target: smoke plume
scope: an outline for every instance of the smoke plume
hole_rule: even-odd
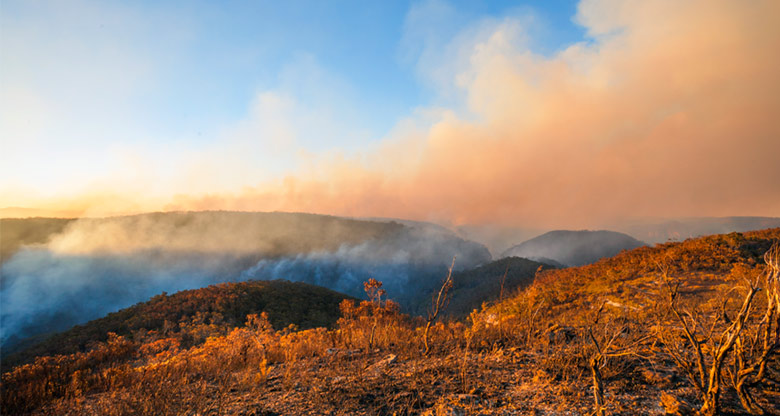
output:
[[[420,147],[401,141],[389,144],[376,155],[330,167],[322,182],[294,176],[278,187],[228,197],[228,202],[248,206],[267,203],[271,195],[283,195],[279,208],[418,218],[446,219],[454,223],[544,224],[549,227],[588,226],[611,223],[615,218],[657,216],[773,215],[780,211],[780,166],[775,160],[780,151],[780,125],[775,120],[780,107],[780,50],[776,46],[780,31],[774,17],[780,13],[780,4],[772,1],[715,1],[582,1],[578,19],[587,29],[593,41],[573,45],[551,57],[539,56],[523,47],[520,22],[502,21],[457,45],[466,61],[455,65],[453,84],[465,93],[471,118],[448,112],[429,128]],[[196,206],[209,206],[203,198],[187,201]],[[394,175],[394,165],[407,167]],[[404,157],[417,162],[411,167]]]
[[[0,292],[2,340],[6,346],[28,336],[62,330],[145,300],[164,291],[173,292],[229,281],[280,279],[299,281],[323,286],[359,297],[363,295],[362,282],[372,278],[383,281],[390,297],[407,306],[421,292],[440,283],[453,256],[458,255],[457,268],[469,268],[491,260],[490,254],[484,246],[461,239],[438,227],[406,226],[396,223],[361,221],[307,214],[202,212],[157,214],[101,219],[83,219],[69,224],[63,232],[52,236],[47,244],[24,247],[2,265]]]
[[[257,162],[251,156],[269,152],[268,139],[245,132],[240,141],[222,140],[212,148],[170,154],[163,167],[155,171],[153,152],[136,151],[133,160],[146,162],[126,168],[134,175],[101,178],[116,197],[100,197],[101,191],[59,201],[29,200],[31,205],[81,213],[102,205],[103,212],[224,209],[233,210],[314,212],[345,216],[377,216],[429,220],[456,225],[489,223],[542,228],[612,228],[615,219],[739,215],[776,215],[780,210],[780,166],[775,160],[780,151],[780,124],[775,120],[780,110],[780,47],[779,2],[770,0],[698,0],[684,1],[582,0],[574,19],[586,29],[587,37],[552,54],[535,53],[523,18],[485,19],[465,28],[439,47],[424,47],[424,51],[444,50],[440,56],[420,58],[419,68],[444,96],[464,98],[443,107],[422,109],[396,126],[383,141],[355,153],[313,152],[300,148],[297,170],[280,173],[277,180],[247,174]],[[9,194],[10,205],[24,205],[24,195]],[[217,175],[222,185],[203,188]],[[154,197],[144,197],[152,191],[145,184],[153,184]]]

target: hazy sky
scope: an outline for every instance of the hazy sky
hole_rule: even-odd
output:
[[[363,216],[393,216],[461,224],[486,222],[584,226],[635,216],[780,215],[780,47],[780,1],[627,1],[450,2],[438,0],[417,2],[362,1],[210,2],[2,1],[0,15],[0,207],[21,206],[66,213],[96,215],[152,210],[195,209],[287,210]]]

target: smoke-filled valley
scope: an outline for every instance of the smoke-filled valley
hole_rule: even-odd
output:
[[[153,214],[99,219],[82,219],[68,223],[62,230],[48,235],[45,243],[22,246],[2,264],[2,342],[6,348],[27,337],[62,330],[145,300],[157,294],[198,288],[221,282],[282,279],[319,285],[354,296],[364,296],[362,283],[370,278],[382,281],[389,296],[406,308],[424,299],[445,277],[453,256],[457,256],[456,270],[468,269],[490,261],[490,253],[481,244],[461,239],[438,226],[407,226],[392,222],[372,222],[306,214],[214,212]],[[23,220],[4,220],[3,227],[24,227]],[[32,229],[17,234],[31,234],[42,226],[33,220],[28,226]]]
[[[581,267],[557,267],[515,256],[493,261],[485,246],[460,238],[443,228],[422,223],[365,221],[305,214],[201,212],[157,214],[71,221],[63,227],[39,228],[47,221],[9,222],[22,244],[8,244],[10,257],[2,263],[3,411],[12,414],[179,414],[185,409],[238,415],[250,410],[272,414],[437,414],[429,412],[519,413],[591,408],[589,396],[581,392],[590,382],[586,372],[604,342],[611,359],[592,376],[602,383],[593,396],[616,414],[663,414],[706,404],[687,383],[684,364],[676,364],[669,356],[694,358],[680,335],[665,299],[661,279],[686,289],[679,295],[713,331],[730,331],[720,315],[738,318],[751,349],[731,346],[746,363],[765,363],[768,374],[749,387],[753,403],[741,404],[727,384],[716,403],[734,414],[750,405],[775,415],[780,409],[771,399],[780,389],[774,374],[780,366],[780,342],[774,339],[778,310],[773,305],[780,260],[780,229],[709,236],[650,247],[619,233],[555,231],[517,245],[516,250],[575,262],[623,247],[618,254]],[[756,302],[756,308],[739,311],[740,302]],[[658,343],[678,342],[676,351]],[[768,296],[755,296],[759,288],[768,288]],[[705,339],[708,349],[725,348]],[[453,254],[457,268],[448,273]]]
[[[454,302],[461,314],[498,295],[499,272],[489,276],[473,268],[490,263],[492,256],[485,246],[457,235],[475,236],[489,246],[496,241],[490,234],[478,234],[479,228],[456,232],[432,223],[391,219],[354,219],[299,213],[260,213],[215,211],[156,213],[117,217],[72,219],[38,218],[0,220],[2,251],[0,274],[0,317],[3,349],[11,352],[58,332],[167,292],[201,288],[215,283],[281,279],[318,285],[355,297],[364,297],[363,283],[371,278],[381,281],[389,299],[397,301],[405,312],[424,315],[454,256],[456,271],[474,274],[467,292],[455,287],[455,293],[471,293]],[[642,244],[626,235],[606,232],[554,231],[523,242],[493,257],[520,256],[555,267],[587,264]],[[745,218],[740,221],[709,219],[706,227],[738,232],[756,224],[777,223],[777,219]],[[653,226],[645,225],[641,232],[680,233],[705,222],[700,218]],[[530,261],[517,284],[510,275],[508,288],[515,288],[539,266]],[[497,227],[482,227],[489,233]]]

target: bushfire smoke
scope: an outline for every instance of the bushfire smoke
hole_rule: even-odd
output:
[[[745,2],[737,0],[652,1],[582,0],[576,19],[587,31],[587,39],[545,56],[532,51],[523,19],[507,18],[481,20],[439,47],[447,52],[426,61],[437,62],[437,68],[425,79],[436,78],[436,85],[465,100],[448,108],[422,109],[419,116],[404,120],[380,143],[356,153],[302,151],[300,168],[270,180],[247,175],[250,158],[267,151],[267,141],[223,141],[192,158],[177,157],[179,168],[164,172],[186,172],[186,177],[160,173],[141,150],[133,160],[146,160],[141,169],[132,169],[134,183],[154,183],[155,200],[132,193],[129,179],[118,177],[111,189],[127,189],[124,200],[139,204],[108,208],[121,211],[144,209],[218,209],[315,212],[351,216],[379,216],[433,220],[455,224],[475,223],[530,224],[540,227],[610,227],[614,218],[748,215],[776,215],[780,210],[780,165],[775,160],[780,151],[780,126],[775,119],[780,110],[780,52],[779,2],[767,0]],[[205,178],[217,175],[232,186],[203,189]],[[70,204],[82,211],[91,207],[71,198]],[[20,196],[8,204],[25,205]],[[155,176],[140,181],[144,170]]]
[[[393,223],[369,222],[303,214],[206,212],[158,214],[78,221],[69,225],[62,233],[53,235],[48,244],[23,248],[2,266],[1,313],[2,341],[12,343],[27,336],[64,329],[147,299],[157,294],[201,287],[215,283],[252,279],[286,279],[320,285],[356,296],[362,296],[362,282],[372,277],[384,282],[389,296],[406,305],[419,293],[440,283],[453,256],[458,255],[457,268],[469,268],[491,260],[490,254],[484,246],[461,239],[436,227],[411,227]]]

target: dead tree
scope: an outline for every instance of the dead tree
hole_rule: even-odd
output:
[[[503,275],[500,283],[499,300],[499,306],[503,303],[505,283],[508,273],[509,268],[509,264],[507,264],[505,271]],[[504,308],[503,306],[498,309],[498,321],[499,335],[503,340],[504,336],[503,323],[502,315],[502,311]]]
[[[605,365],[605,357],[600,344],[594,335],[593,329],[598,323],[600,315],[604,308],[605,302],[602,302],[601,305],[596,313],[593,324],[588,327],[588,333],[589,337],[596,349],[596,353],[589,359],[589,365],[591,370],[593,385],[593,391],[596,410],[594,415],[601,416],[605,416],[606,414],[604,398],[604,387],[600,369]]]
[[[596,313],[593,322],[588,326],[587,331],[588,337],[593,344],[596,350],[589,360],[589,365],[591,372],[593,390],[596,416],[606,416],[606,404],[604,396],[604,384],[601,371],[606,365],[608,358],[631,356],[647,359],[648,357],[641,352],[641,345],[651,337],[643,336],[622,343],[622,346],[615,346],[619,338],[626,337],[628,331],[626,326],[622,325],[613,330],[611,334],[606,333],[601,342],[599,341],[594,332],[594,328],[598,326],[600,321],[601,316],[607,301],[603,301]]]
[[[752,414],[761,414],[765,411],[758,403],[750,389],[760,384],[765,378],[767,373],[767,365],[773,354],[780,349],[780,243],[776,241],[764,256],[766,267],[764,283],[766,298],[766,309],[752,337],[748,335],[738,335],[735,346],[734,370],[732,372],[732,380],[743,407]]]
[[[429,332],[430,328],[441,312],[446,306],[449,300],[449,290],[453,287],[452,275],[452,271],[454,267],[456,256],[454,256],[446,278],[441,287],[436,297],[432,299],[432,306],[428,313],[423,336],[425,350],[423,351],[426,356],[430,351],[429,338]]]
[[[719,411],[722,376],[722,368],[727,357],[734,347],[750,314],[751,305],[755,295],[760,290],[753,282],[749,282],[749,287],[741,306],[734,319],[724,323],[728,326],[722,331],[716,341],[714,334],[718,325],[725,317],[725,313],[720,314],[711,325],[709,331],[704,331],[704,327],[698,318],[688,311],[681,311],[678,304],[680,281],[673,281],[668,275],[668,267],[660,267],[668,293],[668,307],[674,317],[681,325],[684,338],[689,348],[695,353],[691,361],[684,352],[675,346],[671,338],[666,339],[664,343],[669,354],[680,368],[684,370],[688,378],[696,388],[700,395],[703,404],[698,413],[707,416],[716,415]],[[707,345],[710,357],[709,362],[705,357],[703,345]]]
[[[368,343],[369,349],[373,348],[375,334],[379,319],[379,315],[383,312],[382,307],[382,301],[381,297],[386,293],[384,289],[382,289],[383,283],[372,278],[365,282],[364,283],[364,289],[368,297],[372,307],[373,323],[372,325]]]

